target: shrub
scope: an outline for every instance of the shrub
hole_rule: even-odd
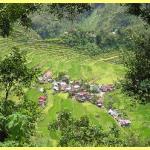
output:
[[[95,41],[94,33],[90,32],[87,32],[79,30],[75,30],[73,31],[67,32],[69,33],[62,36],[64,37],[62,37],[65,43],[69,45],[70,46],[81,46],[85,45],[89,42],[90,43],[94,43]]]
[[[117,126],[115,125],[107,132],[102,129],[101,126],[95,126],[91,124],[89,118],[86,116],[82,116],[81,118],[77,119],[73,118],[71,113],[64,111],[60,112],[59,113],[57,119],[57,120],[52,123],[49,124],[49,130],[53,130],[61,132],[60,133],[59,146],[120,146],[124,145],[124,141],[121,139],[120,134],[119,128],[115,127]]]

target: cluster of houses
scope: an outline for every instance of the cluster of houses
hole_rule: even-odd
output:
[[[48,83],[53,81],[52,78],[52,72],[50,70],[46,70],[48,71],[45,71],[43,75],[39,77],[38,78],[39,83],[44,84],[44,83]],[[40,92],[44,94],[38,98],[38,102],[40,106],[44,108],[46,105],[47,101],[47,97],[45,89],[42,87],[38,89],[39,91]]]
[[[109,114],[122,126],[129,126],[131,123],[131,121],[127,119],[122,119],[120,114],[117,110],[109,109],[108,114]]]
[[[102,108],[104,107],[103,98],[103,97],[106,92],[110,92],[114,90],[115,89],[113,84],[102,85],[94,84],[90,84],[85,82],[81,80],[79,81],[75,81],[69,80],[69,76],[65,75],[62,76],[58,79],[54,80],[52,77],[52,72],[49,70],[47,70],[42,76],[38,78],[40,84],[41,83],[51,83],[52,85],[52,90],[56,93],[62,92],[67,93],[68,93],[71,98],[76,100],[80,102],[83,102],[88,101],[92,103],[98,107]],[[121,119],[119,114],[116,110],[110,109],[109,108],[108,112],[112,117],[118,121],[121,126],[126,126],[130,124],[131,123],[129,120]],[[47,104],[46,103],[47,96],[44,95],[39,97],[39,105],[43,107]],[[40,87],[39,91],[43,93],[44,93],[44,89]]]
[[[81,102],[89,101],[93,103],[99,107],[103,107],[103,97],[104,93],[111,91],[115,88],[114,87],[112,84],[106,85],[91,84],[85,83],[82,81],[69,81],[69,83],[66,83],[65,80],[61,79],[59,81],[55,81],[52,83],[53,87],[52,87],[54,92],[64,92],[69,94],[69,96],[78,101]]]

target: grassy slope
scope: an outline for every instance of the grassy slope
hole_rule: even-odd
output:
[[[90,82],[107,83],[112,83],[123,76],[125,69],[120,65],[103,62],[111,57],[116,59],[115,55],[100,56],[94,59],[92,59],[84,55],[81,55],[66,47],[62,45],[59,45],[54,42],[49,44],[43,41],[32,41],[18,42],[14,40],[10,39],[4,39],[0,38],[0,56],[2,57],[9,52],[11,47],[15,45],[19,46],[23,50],[27,50],[28,54],[27,53],[28,65],[31,66],[40,66],[42,71],[49,68],[53,71],[54,75],[61,71],[65,71],[71,78],[75,79],[79,79],[81,78],[86,79]],[[52,95],[51,91],[47,89],[48,93],[48,103],[46,108],[43,112],[43,119],[38,124],[38,136],[32,139],[40,146],[56,146],[59,135],[58,133],[51,133],[49,136],[49,132],[47,129],[49,122],[56,118],[56,113],[63,109],[68,109],[73,113],[74,117],[79,117],[85,114],[90,118],[91,123],[97,124],[101,124],[106,131],[115,121],[103,110],[99,109],[91,104],[87,103],[81,104],[77,102],[67,98],[67,95],[61,94],[56,95]],[[149,105],[145,106],[138,105],[135,109],[131,109],[130,102],[129,98],[124,95],[119,91],[116,91],[107,95],[105,99],[106,103],[109,102],[109,96],[112,96],[114,103],[115,107],[121,109],[126,112],[130,119],[132,120],[133,124],[131,127],[132,130],[138,132],[142,136],[146,138],[150,136],[150,130],[149,123],[150,119],[148,114],[150,114],[149,109]],[[27,94],[30,99],[36,101],[39,95],[41,95],[35,88],[29,90]],[[49,85],[46,85],[46,88],[49,89]],[[130,131],[127,128],[126,132]]]

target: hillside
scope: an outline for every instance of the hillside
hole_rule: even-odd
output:
[[[17,46],[22,50],[27,52],[28,66],[37,66],[41,68],[41,73],[50,68],[53,73],[53,76],[57,76],[58,72],[64,72],[70,76],[74,80],[84,79],[91,83],[93,82],[103,84],[108,84],[113,83],[124,77],[125,69],[122,64],[116,63],[114,62],[118,60],[119,52],[113,52],[94,57],[92,58],[86,55],[80,54],[75,51],[71,48],[58,43],[59,40],[49,40],[45,41],[37,39],[31,41],[29,37],[28,40],[17,40],[21,37],[18,33],[17,38],[13,39],[12,37],[5,39],[0,37],[0,48],[1,46],[0,54],[1,58],[8,54],[13,46]],[[88,102],[80,103],[69,98],[68,98],[67,94],[59,94],[53,95],[50,89],[50,85],[41,85],[37,84],[34,88],[28,89],[27,96],[30,100],[37,101],[41,93],[37,89],[37,87],[45,87],[48,95],[48,102],[46,108],[43,109],[43,114],[42,119],[38,122],[37,135],[33,136],[33,141],[39,146],[57,146],[58,139],[60,134],[51,132],[50,135],[48,129],[48,124],[55,119],[57,114],[60,110],[67,109],[72,112],[74,117],[78,118],[81,116],[86,115],[90,118],[90,122],[96,125],[100,124],[106,131],[114,124],[118,125],[114,119],[107,113],[106,109],[101,109],[92,104]],[[149,116],[150,110],[149,111],[150,104],[142,105],[131,102],[129,97],[122,93],[120,89],[117,89],[113,92],[109,93],[105,95],[105,102],[106,108],[109,106],[110,100],[114,107],[127,115],[127,117],[132,121],[131,127],[125,128],[119,127],[122,132],[122,136],[127,135],[132,131],[137,133],[141,138],[146,140],[150,135],[150,129],[149,124],[150,120]]]
[[[104,147],[143,147],[150,146],[150,53],[149,49],[150,45],[150,4],[138,3],[133,4],[79,3],[65,3],[67,4],[51,3],[47,4],[31,3],[18,4],[14,3],[4,3],[0,5],[0,108],[0,147]]]
[[[42,11],[40,15],[39,14],[35,14],[31,16],[31,17],[33,21],[32,27],[34,31],[38,33],[43,39],[53,38],[57,38],[61,36],[66,32],[71,31],[75,29],[78,30],[85,32],[92,32],[95,34],[96,38],[96,45],[102,49],[117,49],[124,48],[124,47],[128,48],[129,45],[132,46],[129,39],[127,39],[128,34],[132,31],[142,30],[144,28],[143,23],[143,21],[139,18],[130,14],[126,13],[126,8],[120,5],[116,4],[96,4],[98,5],[93,5],[93,9],[89,12],[87,13],[81,14],[72,22],[71,22],[65,18],[63,18],[60,20],[56,17],[52,15],[51,15],[47,12]]]

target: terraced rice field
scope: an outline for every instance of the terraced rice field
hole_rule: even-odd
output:
[[[53,76],[55,76],[60,72],[66,72],[73,80],[78,79],[83,79],[89,82],[102,83],[113,83],[117,81],[122,78],[125,72],[125,68],[120,64],[111,63],[118,58],[118,54],[114,53],[103,55],[98,56],[94,58],[75,52],[73,49],[57,43],[58,42],[52,41],[50,42],[46,41],[34,40],[36,41],[19,42],[14,39],[6,39],[0,38],[0,57],[3,58],[7,54],[8,54],[13,46],[17,46],[22,50],[27,52],[27,58],[29,66],[36,66],[40,67],[42,73],[47,69],[51,69],[53,73]],[[93,105],[87,102],[82,104],[69,98],[68,98],[67,94],[59,94],[53,95],[50,89],[50,85],[42,85],[45,87],[48,95],[48,102],[46,107],[43,111],[42,119],[38,122],[37,135],[32,139],[40,146],[57,146],[58,139],[59,137],[59,133],[49,133],[48,128],[48,123],[55,119],[58,112],[64,109],[71,111],[74,117],[79,118],[80,116],[87,115],[89,118],[92,124],[100,125],[106,130],[115,123],[116,123],[107,113],[105,109],[100,109]],[[130,98],[123,94],[120,90],[113,91],[115,92],[110,93],[105,96],[105,101],[106,107],[110,102],[114,104],[112,105],[126,114],[132,122],[131,128],[120,128],[123,134],[128,134],[131,130],[140,134],[144,138],[146,139],[150,137],[150,116],[147,114],[150,114],[150,105],[139,105],[138,103],[136,108],[131,107],[132,104]],[[28,98],[38,102],[38,97],[41,95],[35,87],[28,90],[27,94]],[[41,87],[41,85],[37,86]]]

